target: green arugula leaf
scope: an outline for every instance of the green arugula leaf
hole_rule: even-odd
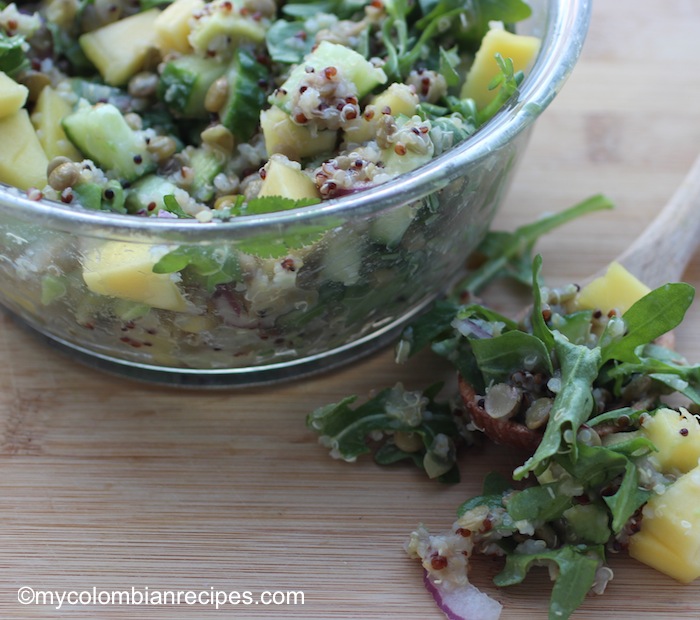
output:
[[[501,509],[504,507],[503,502],[504,497],[502,493],[495,493],[491,494],[485,494],[471,498],[460,505],[457,511],[458,517],[461,517],[469,511],[481,506],[487,506],[491,511]],[[510,532],[514,531],[514,528],[509,526],[499,531],[504,532]]]
[[[307,225],[299,224],[288,227],[278,234],[272,233],[260,233],[253,235],[249,238],[238,241],[235,246],[242,252],[262,258],[279,258],[285,256],[291,251],[310,246],[317,242],[328,232],[329,228],[323,225]]]
[[[177,200],[174,195],[171,194],[163,196],[163,206],[164,210],[171,213],[175,215],[181,219],[192,219],[193,216],[185,212],[182,208]]]
[[[292,17],[301,18],[312,18],[316,16],[320,13],[335,15],[340,19],[347,19],[363,9],[366,3],[365,0],[312,0],[308,2],[301,0],[297,0],[288,4],[284,4],[281,8],[282,13]]]
[[[461,437],[449,404],[436,402],[435,396],[441,387],[439,383],[423,392],[408,392],[400,384],[392,388],[386,388],[364,403],[353,408],[356,396],[347,397],[339,402],[320,407],[307,416],[307,426],[319,433],[319,440],[321,444],[331,449],[331,456],[353,462],[359,456],[372,452],[370,438],[375,442],[385,441],[375,452],[375,458],[381,465],[408,459],[425,470],[431,478],[454,481],[457,473],[455,443]],[[396,438],[396,433],[402,433],[418,439],[420,443],[411,451],[403,449]],[[376,438],[381,433],[383,440]]]
[[[561,369],[561,388],[555,397],[543,438],[533,456],[528,459],[525,464],[515,469],[514,478],[521,479],[545,463],[553,456],[562,450],[572,451],[574,458],[576,453],[575,438],[579,428],[589,417],[593,408],[592,385],[597,377],[601,359],[599,349],[589,349],[587,346],[572,344],[557,332],[554,332],[555,350]],[[563,437],[567,430],[572,438],[567,440]]]
[[[240,280],[242,273],[239,261],[236,253],[230,246],[209,247],[198,245],[182,245],[162,257],[153,267],[154,273],[167,273],[184,272],[184,276],[191,275],[206,286],[207,290],[212,291],[218,285]]]
[[[628,420],[630,425],[637,422],[642,414],[646,414],[646,411],[637,410],[631,407],[624,407],[606,412],[589,419],[586,423],[592,427],[605,423],[614,423],[624,418]]]
[[[603,346],[601,353],[603,362],[614,360],[626,362],[639,362],[639,357],[636,351],[638,347],[645,345],[678,326],[683,319],[694,298],[694,288],[686,283],[672,283],[660,287],[652,291],[634,304],[625,312],[622,318],[626,326],[626,333],[619,339],[612,340]],[[605,333],[600,339],[605,339]]]
[[[555,345],[554,336],[544,320],[542,299],[540,290],[542,259],[538,254],[533,261],[532,275],[533,307],[531,317],[533,335],[540,339],[547,351],[553,350]]]
[[[516,371],[526,369],[532,372],[543,372],[551,376],[553,370],[549,353],[542,340],[528,333],[519,331],[509,331],[501,335],[491,338],[471,338],[470,343],[486,385],[492,382],[504,382]]]
[[[241,203],[237,203],[236,210],[231,213],[237,216],[246,216],[263,214],[290,210],[318,204],[320,200],[316,198],[307,198],[295,199],[278,196],[265,196],[254,198],[246,202]]]
[[[620,382],[628,379],[636,375],[644,375],[665,386],[689,398],[692,402],[700,404],[700,364],[691,365],[679,354],[664,347],[650,344],[636,348],[638,363],[621,362],[604,369],[606,379]]]
[[[511,482],[504,476],[498,472],[489,472],[485,475],[482,487],[482,495],[488,495],[501,494],[501,495],[511,489]]]
[[[601,446],[589,446],[580,442],[577,447],[576,456],[571,452],[560,454],[555,458],[556,462],[568,472],[573,479],[580,481],[588,489],[597,492],[604,486],[624,472],[628,461],[625,455]]]
[[[478,250],[486,255],[487,259],[481,266],[470,273],[455,286],[453,296],[459,296],[465,293],[476,294],[488,284],[502,277],[522,273],[521,261],[527,260],[527,269],[524,281],[528,286],[531,282],[532,264],[531,253],[539,237],[586,214],[602,210],[612,209],[614,205],[609,199],[601,195],[595,195],[561,212],[541,218],[535,222],[520,227],[511,233],[489,234]]]
[[[499,587],[518,584],[523,581],[532,566],[549,563],[557,564],[559,570],[551,595],[548,620],[565,620],[580,606],[595,580],[596,572],[604,556],[603,546],[566,545],[558,549],[529,554],[512,553],[507,555],[505,567],[494,579],[494,583]]]
[[[591,324],[593,311],[589,310],[580,310],[563,316],[558,314],[553,316],[552,321],[552,328],[558,331],[563,335],[571,342],[577,344],[584,344],[588,342],[591,332]]]
[[[695,404],[700,404],[700,388],[696,380],[692,384],[675,374],[652,373],[648,375],[656,381],[665,385],[672,390],[681,394]]]
[[[449,299],[442,299],[436,301],[427,312],[420,316],[404,329],[396,348],[398,357],[400,350],[402,359],[407,358],[422,350],[445,334],[453,335],[452,323],[460,308],[456,301]]]
[[[535,523],[544,523],[558,518],[569,508],[573,505],[572,497],[562,491],[562,486],[570,486],[569,481],[561,482],[556,482],[529,487],[518,492],[512,493],[506,503],[506,508],[511,517],[516,521],[524,520]]]
[[[604,502],[595,501],[587,504],[576,504],[564,511],[562,515],[565,534],[565,539],[572,544],[605,545],[613,534],[609,526],[609,512]]]
[[[513,23],[524,20],[531,16],[532,10],[528,4],[522,0],[482,0],[478,3],[481,19],[487,23],[494,20],[501,21],[505,23]]]
[[[297,64],[308,54],[312,51],[315,41],[314,32],[307,30],[305,21],[294,21],[278,20],[266,31],[266,41],[268,50],[273,61],[286,64]]]
[[[633,462],[628,460],[626,464],[624,476],[617,492],[611,496],[604,496],[603,499],[610,509],[613,516],[612,525],[613,532],[617,534],[621,531],[626,523],[642,505],[644,505],[652,495],[651,491],[639,488],[639,475],[637,467]]]

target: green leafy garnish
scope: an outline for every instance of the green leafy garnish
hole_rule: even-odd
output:
[[[557,620],[569,617],[580,605],[593,584],[604,551],[601,546],[567,545],[558,549],[541,551],[536,553],[512,553],[507,555],[505,569],[494,577],[494,584],[500,587],[522,583],[532,566],[553,563],[558,567],[558,574],[552,592],[548,620]]]
[[[300,21],[277,20],[266,32],[266,41],[268,50],[273,61],[286,64],[295,64],[301,62],[304,57],[312,51],[315,42],[314,33],[307,29],[306,22]]]
[[[153,267],[154,273],[168,273],[183,272],[184,277],[194,277],[203,284],[210,292],[218,285],[236,281],[241,278],[241,269],[237,254],[230,246],[209,247],[200,245],[183,245],[163,256]]]
[[[603,362],[614,359],[620,361],[634,363],[638,361],[637,348],[645,345],[678,326],[681,322],[692,302],[694,297],[694,288],[684,283],[670,283],[652,291],[630,307],[620,320],[624,322],[625,333],[618,339],[605,343],[601,352]],[[611,322],[605,332],[611,332],[616,322]],[[605,333],[601,339],[607,338]]]
[[[489,283],[504,277],[510,277],[527,285],[531,284],[534,246],[541,236],[582,216],[594,212],[613,208],[613,203],[605,196],[595,195],[561,212],[544,217],[532,223],[524,225],[509,233],[496,231],[488,234],[477,251],[486,256],[486,261],[478,268],[469,273],[454,289],[456,296],[465,292],[477,294]]]
[[[19,35],[9,36],[0,31],[0,70],[12,77],[30,65],[25,51],[25,40],[23,36]]]
[[[560,388],[554,400],[544,435],[534,455],[527,460],[525,464],[515,470],[514,478],[519,480],[546,463],[548,459],[561,451],[576,451],[576,443],[565,438],[565,432],[569,431],[570,437],[575,437],[579,428],[590,416],[593,410],[592,385],[598,374],[601,358],[599,350],[571,343],[555,331],[554,336],[555,343],[554,347],[561,369]]]
[[[459,440],[460,431],[448,404],[436,402],[435,397],[441,386],[436,385],[422,393],[405,390],[401,384],[381,391],[373,398],[353,409],[357,396],[350,396],[338,402],[318,408],[307,417],[307,425],[319,433],[321,443],[330,449],[332,457],[354,462],[358,456],[371,452],[370,443],[375,442],[380,444],[375,453],[375,460],[382,464],[389,464],[408,459],[425,471],[430,477],[452,482],[459,480],[456,464],[456,452],[455,441]]]

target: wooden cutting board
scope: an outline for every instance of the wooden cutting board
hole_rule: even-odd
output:
[[[0,618],[302,618],[437,619],[443,617],[422,588],[420,567],[406,558],[401,545],[420,521],[435,530],[448,527],[460,501],[479,491],[483,473],[496,468],[506,473],[521,460],[494,447],[465,454],[460,464],[465,478],[459,486],[441,486],[409,468],[380,469],[367,459],[351,465],[332,460],[304,425],[305,415],[319,405],[401,381],[413,389],[452,375],[446,367],[425,356],[397,368],[389,351],[320,378],[268,388],[212,392],[176,391],[111,377],[86,368],[49,349],[0,314]],[[496,226],[507,230],[602,191],[616,201],[618,209],[578,221],[541,241],[545,276],[553,285],[574,281],[606,264],[640,232],[681,180],[700,148],[700,75],[695,66],[700,55],[700,4],[691,0],[613,1],[597,1],[583,58],[559,98],[543,115]],[[611,558],[615,576],[605,595],[589,597],[575,619],[700,619],[700,582],[684,587],[624,557]],[[53,591],[190,590],[196,593],[286,591],[304,592],[304,605],[186,605],[97,606],[19,605],[17,598],[20,586]],[[503,620],[545,618],[550,583],[540,572],[521,587],[489,591],[505,605]],[[700,309],[697,303],[678,335],[678,348],[693,361],[700,360]],[[511,291],[495,288],[488,295],[505,312],[517,308]],[[481,563],[475,581],[486,588],[495,566]],[[696,258],[685,277],[700,286],[700,261]]]

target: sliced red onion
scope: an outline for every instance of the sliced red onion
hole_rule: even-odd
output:
[[[423,578],[426,589],[430,592],[438,606],[445,614],[449,620],[499,620],[503,606],[473,585],[468,583],[464,586],[456,587],[446,587],[441,583],[436,583],[426,571]]]

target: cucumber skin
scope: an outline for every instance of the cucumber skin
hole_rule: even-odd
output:
[[[207,114],[204,103],[208,89],[214,82],[226,72],[227,66],[217,60],[207,59],[191,56],[183,56],[167,63],[160,77],[157,93],[160,100],[164,102],[172,113],[184,118],[194,118],[207,119]]]
[[[267,92],[263,85],[269,81],[269,73],[266,66],[258,62],[254,54],[244,48],[239,47],[227,73],[227,78],[229,86],[229,95],[219,114],[221,124],[229,129],[237,140],[241,142],[248,141],[257,130],[261,110],[266,106]]]
[[[62,126],[69,140],[80,150],[82,154],[93,161],[111,177],[126,183],[130,183],[156,168],[156,163],[147,148],[145,140],[136,134],[128,125],[119,110],[113,105],[108,103],[80,107],[74,112],[63,119]]]

